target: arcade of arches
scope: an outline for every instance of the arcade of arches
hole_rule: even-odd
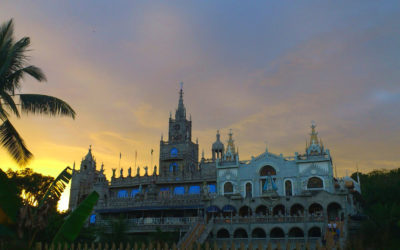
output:
[[[287,233],[288,238],[304,238],[305,236],[304,232],[301,228],[297,227],[292,227]],[[276,239],[281,238],[285,238],[285,233],[283,229],[279,227],[274,227],[270,232],[270,238]],[[251,237],[253,238],[260,239],[267,238],[267,232],[262,228],[256,228],[251,231]],[[237,238],[241,239],[248,238],[248,232],[243,228],[236,228],[233,233],[233,238]],[[308,237],[314,238],[318,238],[322,235],[320,227],[314,226],[308,230]],[[230,234],[228,230],[224,228],[220,228],[217,233],[217,238],[222,239],[226,238],[230,238]]]

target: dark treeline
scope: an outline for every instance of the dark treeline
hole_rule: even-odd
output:
[[[400,168],[391,170],[375,170],[367,174],[360,173],[362,207],[367,218],[362,221],[361,228],[357,235],[351,238],[349,244],[349,249],[400,249]],[[352,175],[353,179],[357,180],[357,172]]]

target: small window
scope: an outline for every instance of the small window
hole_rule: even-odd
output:
[[[161,191],[165,192],[170,190],[169,189],[168,187],[161,187],[160,190]]]
[[[181,195],[185,194],[185,190],[184,187],[175,187],[174,190],[174,194],[177,195]]]
[[[246,183],[245,187],[246,193],[245,197],[246,196],[247,197],[252,197],[252,184],[250,183]]]
[[[200,186],[190,186],[189,190],[189,194],[200,194]]]
[[[131,197],[135,197],[137,193],[138,194],[139,193],[139,189],[133,189],[131,192]]]
[[[231,182],[226,182],[224,185],[224,193],[233,193],[233,186]]]
[[[216,185],[214,184],[210,184],[208,185],[209,189],[209,192],[212,193],[216,193]]]
[[[179,170],[178,164],[175,162],[173,163],[171,163],[169,167],[169,171],[172,172],[178,172]]]
[[[118,198],[124,198],[128,197],[128,192],[125,190],[119,190],[118,193]]]
[[[91,224],[95,224],[96,220],[96,214],[92,214],[90,217],[89,223]]]
[[[176,148],[172,148],[170,152],[171,157],[177,157],[178,155],[178,149]]]
[[[292,182],[290,180],[286,180],[285,183],[285,192],[286,196],[290,196],[294,195],[292,193]]]

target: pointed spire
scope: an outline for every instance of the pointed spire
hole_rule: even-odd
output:
[[[89,145],[89,149],[87,155],[85,156],[85,160],[91,161],[92,159],[93,161],[93,158],[91,150],[92,145]]]
[[[315,131],[316,125],[314,121],[312,121],[310,138],[310,145],[315,144],[319,144],[318,137],[318,133]]]
[[[163,133],[161,133],[161,141],[163,141]]]
[[[202,159],[204,159],[205,158],[204,153],[204,148],[202,151]]]
[[[235,154],[235,147],[233,137],[232,129],[230,129],[230,131],[228,135],[229,135],[229,137],[227,149],[227,150],[231,149],[229,150],[233,153],[231,154]]]
[[[178,109],[176,111],[175,119],[185,119],[186,117],[186,111],[183,102],[183,82],[180,82],[181,86],[179,94],[179,98]]]

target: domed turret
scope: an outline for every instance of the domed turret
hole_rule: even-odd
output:
[[[212,145],[212,160],[221,159],[224,153],[224,145],[220,140],[220,136],[219,131],[218,129],[216,136],[216,140]]]

